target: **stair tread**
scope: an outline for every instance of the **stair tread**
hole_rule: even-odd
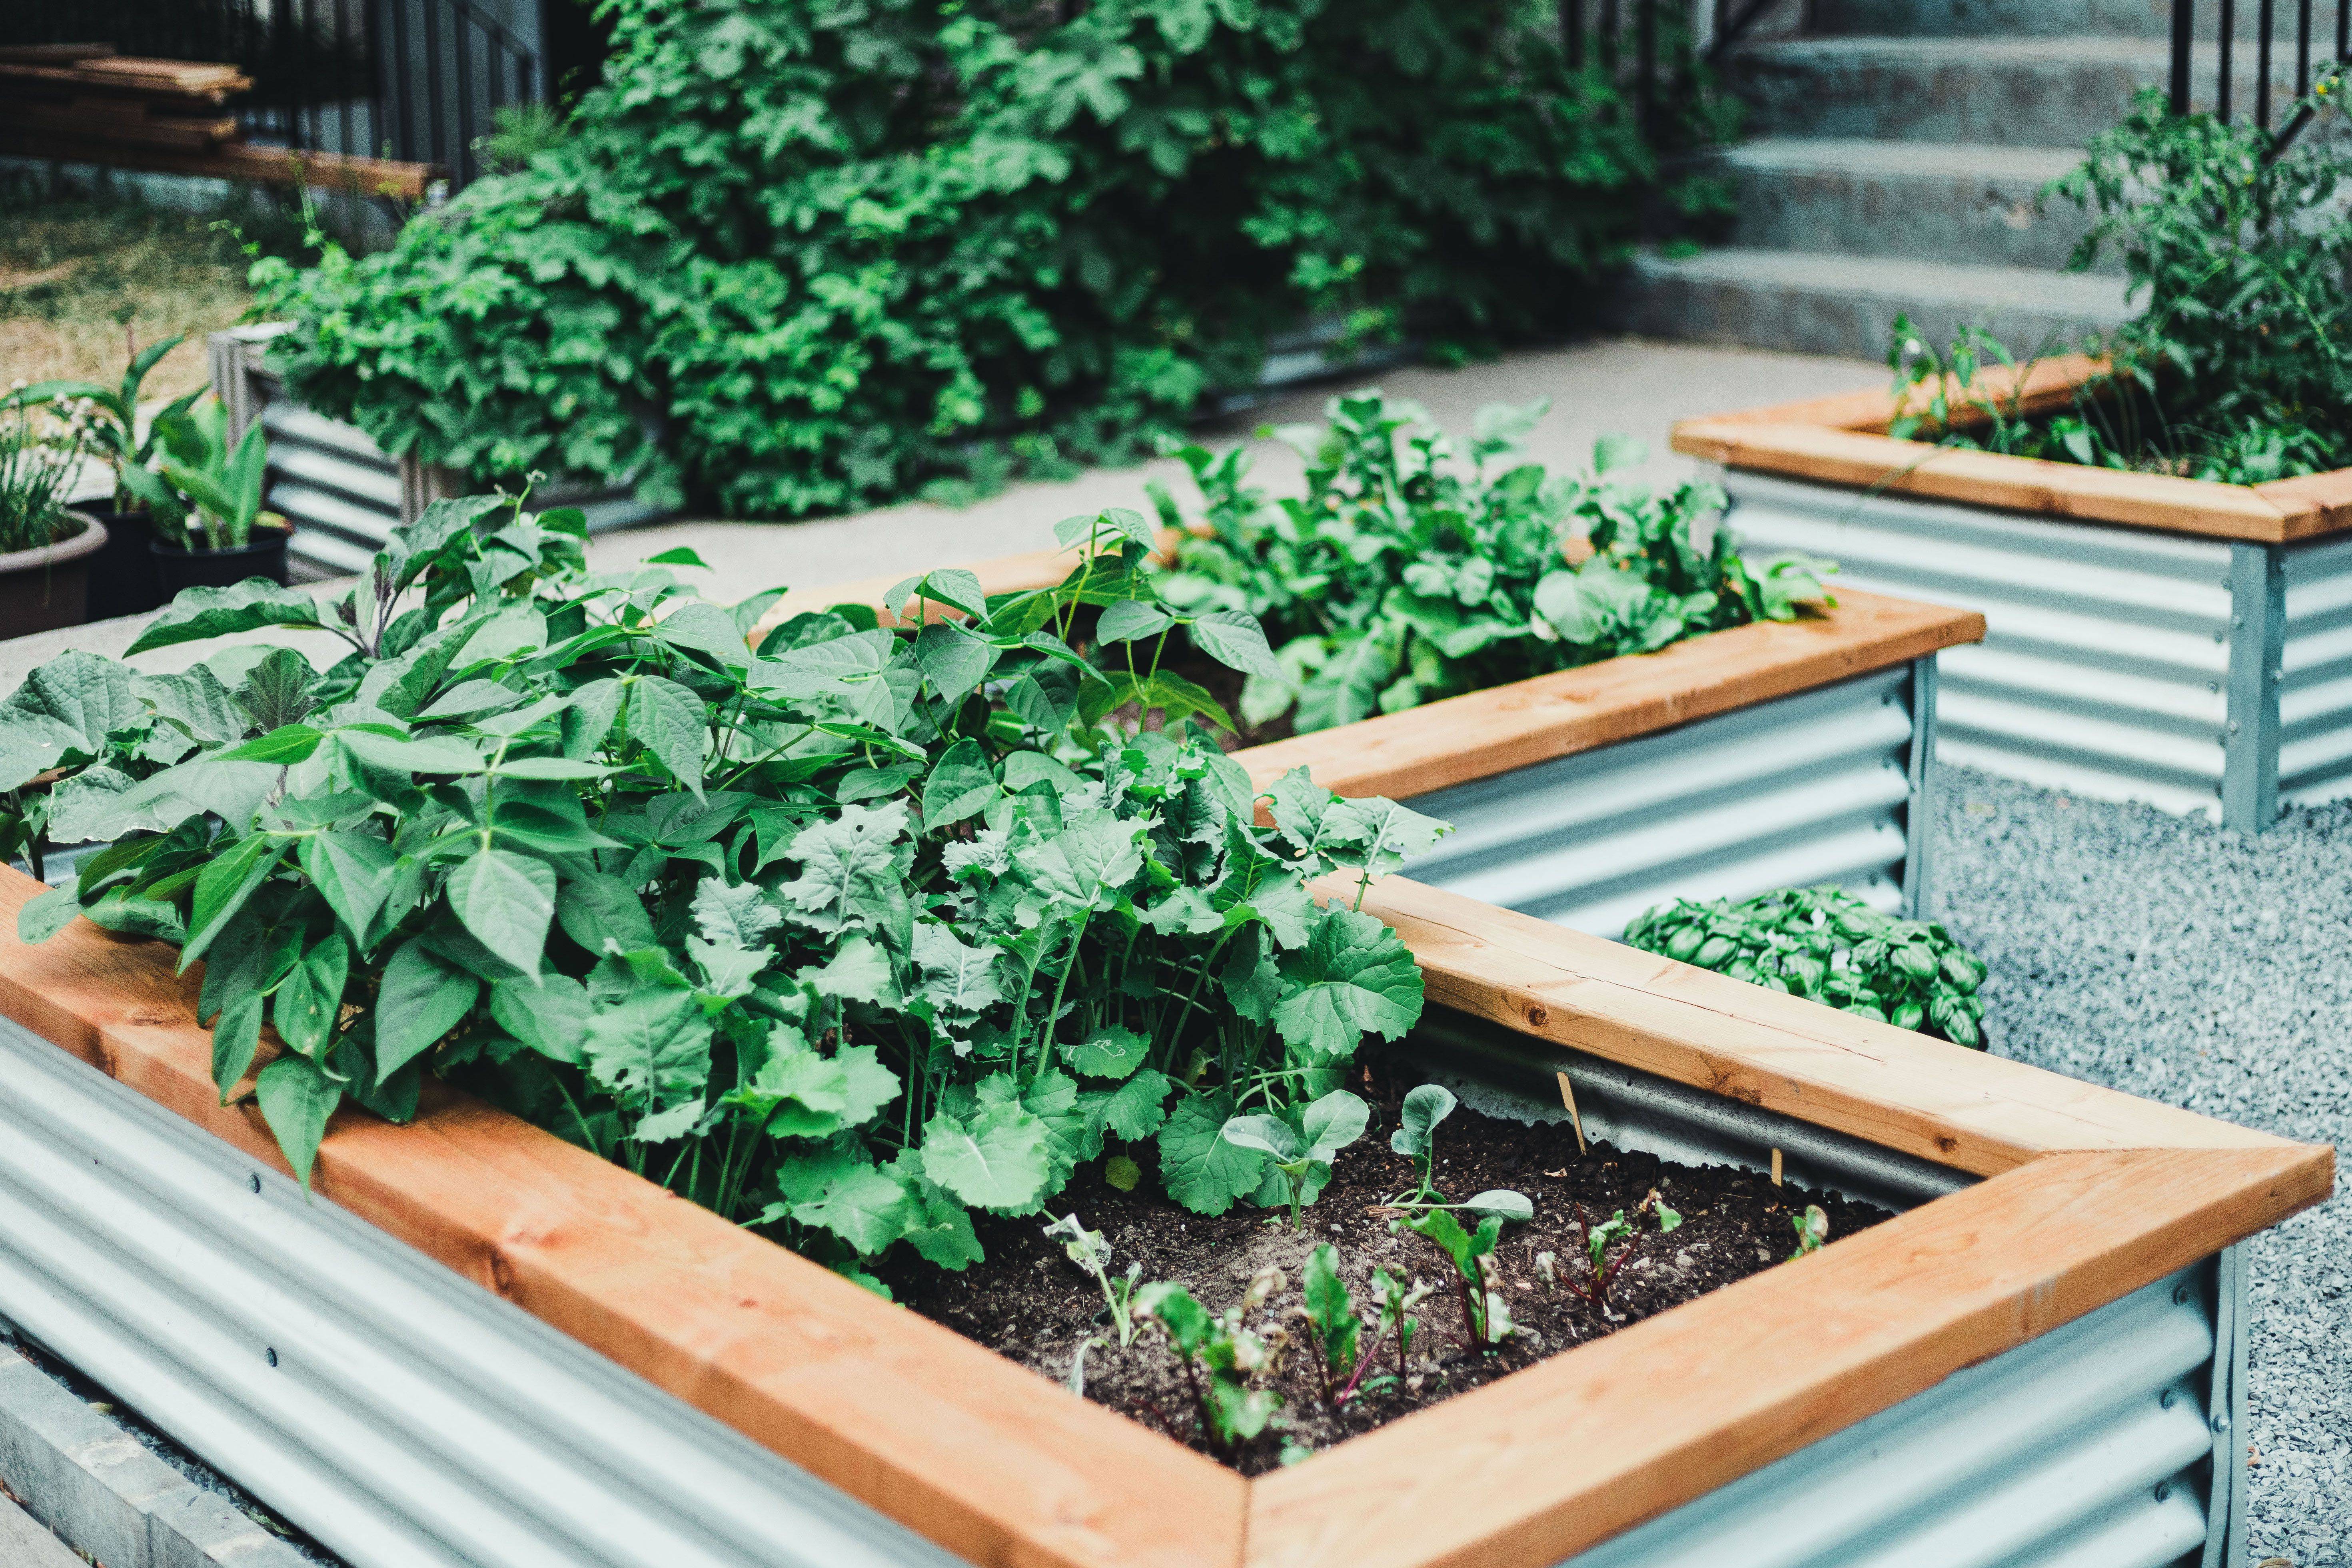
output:
[[[1790,172],[1825,171],[1877,175],[1935,177],[1997,177],[2044,182],[2066,173],[2081,163],[2084,153],[2079,148],[1840,138],[1764,137],[1721,150],[1719,162],[1760,171]]]
[[[1908,258],[1727,246],[1676,259],[1644,251],[1633,262],[1637,276],[1894,299],[1933,298],[1970,306],[2032,306],[2069,312],[2093,323],[2117,322],[2128,316],[2122,278],[2108,276],[2054,273],[2029,267],[1939,262]]]
[[[2015,61],[2032,63],[2153,63],[2169,66],[2169,40],[2111,35],[2080,34],[2013,37],[1862,35],[1817,36],[1759,42],[1742,47],[1741,57],[1756,59],[1828,56],[1906,57],[1923,62]],[[2218,47],[2212,43],[2200,43],[2199,54]],[[2251,52],[2241,46],[2240,56]]]

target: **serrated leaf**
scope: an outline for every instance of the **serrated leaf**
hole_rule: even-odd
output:
[[[1228,1142],[1219,1135],[1226,1119],[1207,1098],[1194,1093],[1181,1100],[1158,1134],[1161,1175],[1171,1197],[1191,1211],[1211,1216],[1225,1214],[1234,1202],[1256,1190],[1267,1166],[1266,1155]]]
[[[611,1006],[595,1009],[583,1043],[583,1055],[593,1077],[642,1115],[656,1113],[699,1095],[709,1075],[712,1024],[688,990],[670,986],[645,984]]]
[[[1103,1102],[1098,1112],[1102,1124],[1129,1142],[1138,1142],[1155,1134],[1168,1119],[1165,1104],[1169,1093],[1176,1087],[1174,1081],[1155,1069],[1145,1068],[1134,1073]]]
[[[864,935],[858,934],[845,937],[832,958],[824,964],[803,967],[794,974],[795,981],[813,988],[821,996],[886,1006],[897,1007],[901,998],[888,956],[881,947]]]
[[[996,961],[1001,950],[992,944],[978,947],[965,943],[950,926],[926,922],[913,927],[913,956],[922,977],[919,990],[941,1014],[950,1017],[975,1017],[1003,999],[1002,988],[996,977]]]
[[[906,1233],[914,1210],[904,1186],[890,1176],[870,1166],[834,1179],[818,1200],[795,1206],[792,1216],[798,1223],[821,1227],[835,1233],[862,1255],[877,1256]]]
[[[1353,1055],[1365,1033],[1393,1040],[1420,1018],[1423,982],[1411,953],[1393,931],[1374,917],[1336,907],[1328,909],[1307,946],[1283,953],[1277,961],[1286,992],[1273,1009],[1271,1020],[1285,1041],[1326,1061],[1342,1061]]]
[[[1063,1056],[1073,1071],[1086,1076],[1116,1081],[1128,1078],[1143,1063],[1150,1051],[1150,1039],[1123,1026],[1108,1024],[1097,1027],[1087,1038],[1064,1049]]]

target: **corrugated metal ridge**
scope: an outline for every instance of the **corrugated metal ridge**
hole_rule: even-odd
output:
[[[863,1568],[954,1561],[900,1527],[340,1209],[306,1202],[292,1183],[16,1025],[0,1019],[0,1307],[41,1342],[352,1563],[354,1568]]]

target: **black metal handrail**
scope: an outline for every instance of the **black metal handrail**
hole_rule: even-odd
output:
[[[2224,124],[2234,119],[2240,0],[2173,0],[2171,15],[2169,100],[2176,114],[2207,107]],[[2272,156],[2284,150],[2311,120],[2312,110],[2304,100],[2315,83],[2339,73],[2352,58],[2352,0],[2336,0],[2332,55],[2315,56],[2315,13],[2321,9],[2322,0],[2287,0],[2294,8],[2294,116],[2273,134]],[[2252,123],[2266,132],[2273,131],[2273,80],[2277,73],[2278,0],[2251,0],[2256,16],[2255,60]],[[2217,21],[2211,99],[2200,104],[2197,91],[2197,26],[2201,12],[2212,14]]]

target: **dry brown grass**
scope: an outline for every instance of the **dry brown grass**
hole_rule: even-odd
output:
[[[179,332],[190,336],[149,375],[142,397],[174,396],[205,383],[205,334],[236,324],[251,302],[244,281],[248,262],[235,234],[214,228],[215,218],[116,201],[28,199],[22,191],[0,191],[0,385],[71,376],[112,386],[122,374],[131,340],[143,346]]]

